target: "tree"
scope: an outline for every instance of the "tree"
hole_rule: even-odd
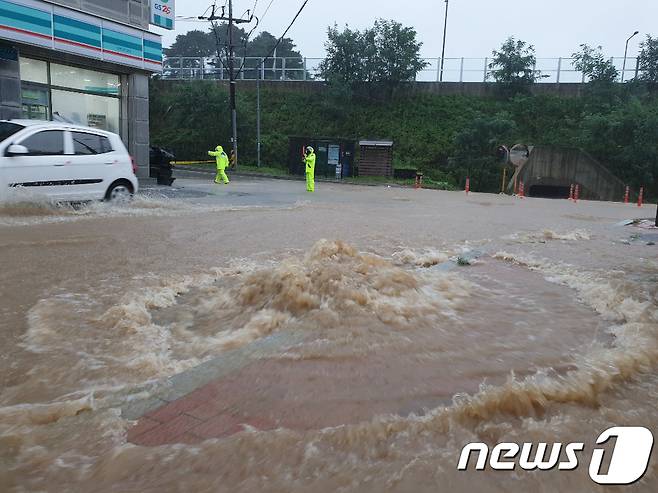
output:
[[[596,83],[610,84],[616,81],[619,76],[619,72],[614,65],[611,60],[605,57],[600,46],[595,49],[585,44],[580,44],[581,51],[577,52],[572,55],[573,61],[573,66],[584,74],[588,78],[589,82]]]
[[[653,39],[651,35],[647,35],[647,39],[641,43],[640,47],[641,49],[638,59],[639,73],[639,79],[646,82],[657,83],[658,81],[658,38]]]
[[[517,132],[517,125],[508,113],[500,112],[490,117],[481,115],[469,122],[461,131],[456,134],[454,141],[455,153],[449,164],[452,173],[462,184],[468,176],[474,190],[485,192],[498,192],[500,185],[500,178],[501,168],[496,157],[496,150],[499,145],[511,142]]]
[[[530,86],[542,77],[541,72],[535,69],[536,63],[536,59],[534,46],[530,45],[523,41],[510,36],[502,45],[499,51],[493,50],[493,61],[489,64],[490,74],[494,80],[499,83],[502,91],[507,94],[512,95],[519,92],[527,92]]]
[[[198,30],[194,30],[177,36],[175,41],[170,48],[164,48],[165,55],[171,57],[207,57],[215,55],[217,51],[215,38],[211,32],[206,32]]]
[[[366,74],[364,63],[372,55],[366,54],[366,48],[365,37],[367,33],[362,33],[357,30],[351,30],[347,25],[341,32],[336,25],[329,27],[327,33],[328,39],[325,45],[327,55],[320,65],[320,74],[329,84],[338,84],[351,85],[356,82],[370,80]]]
[[[350,29],[348,25],[340,32],[336,25],[328,28],[328,40],[325,45],[328,57],[321,63],[320,71],[323,78],[330,83],[353,85],[365,82],[381,83],[391,86],[402,82],[413,81],[418,73],[427,65],[420,57],[421,43],[417,41],[417,33],[413,28],[405,27],[398,21],[376,20],[373,27],[360,31]]]
[[[283,62],[282,58],[285,58],[286,79],[300,80],[304,78],[303,67],[303,58],[301,53],[295,49],[296,47],[291,38],[283,38],[276,49],[276,59],[267,60],[265,70],[265,79],[279,79],[283,77]],[[246,44],[246,57],[263,58],[273,54],[273,49],[277,45],[278,39],[268,32],[264,30]],[[254,59],[245,61],[245,68],[253,73],[254,79],[257,75],[255,72],[259,65],[259,61]]]
[[[627,102],[609,108],[604,112],[585,115],[581,123],[575,144],[590,152],[608,167],[610,171],[636,190],[643,185],[648,196],[656,196],[658,191],[658,105],[654,96],[644,99],[632,98]]]
[[[279,39],[266,31],[260,33],[249,42],[247,48],[247,56],[252,57],[264,57],[271,54]],[[292,39],[290,38],[283,38],[277,47],[277,57],[302,58],[301,53],[295,49],[296,47]]]
[[[371,47],[370,54],[374,54],[375,60],[374,70],[375,80],[379,82],[390,83],[413,81],[421,70],[428,64],[420,58],[420,50],[422,43],[417,40],[417,32],[412,27],[404,27],[401,23],[390,20],[380,20],[375,21],[374,30],[374,50],[372,50],[372,37],[366,38],[367,43],[366,50]]]
[[[171,47],[163,50],[168,57],[185,57],[208,58],[217,56],[218,44],[225,66],[228,58],[228,23],[221,23],[207,32],[196,30],[177,36]],[[235,54],[238,59],[236,69],[241,67],[241,57],[250,57],[259,58],[271,55],[274,47],[279,40],[266,31],[260,33],[251,40],[247,31],[237,26],[233,26],[233,36],[235,47]],[[297,69],[286,73],[286,79],[302,79],[304,74],[299,69],[303,68],[302,56],[300,52],[295,50],[295,45],[292,39],[284,38],[278,46],[276,52],[277,60],[270,61],[265,72],[265,78],[271,79],[284,77],[281,72],[283,64],[280,58],[286,58],[286,69]],[[248,78],[255,78],[259,62],[255,59],[245,61],[243,69],[249,71]],[[192,61],[185,61],[184,67],[198,68],[200,63]],[[221,66],[218,62],[215,66]]]

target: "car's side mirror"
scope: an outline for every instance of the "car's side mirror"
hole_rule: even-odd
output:
[[[24,155],[28,154],[28,150],[25,146],[16,144],[12,144],[7,148],[6,153],[7,156],[17,156]]]

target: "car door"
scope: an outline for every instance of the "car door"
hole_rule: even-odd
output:
[[[95,133],[78,130],[70,130],[70,134],[72,145],[72,153],[70,160],[69,172],[75,181],[75,185],[72,191],[79,199],[102,199],[106,190],[109,185],[106,178],[117,159],[111,154],[112,148],[109,140],[106,136]]]
[[[34,193],[46,195],[55,198],[63,198],[66,194],[62,187],[66,185],[65,166],[70,163],[69,158],[65,153],[65,134],[64,130],[51,129],[38,131],[23,138],[15,143],[26,147],[28,154],[15,155],[6,157],[4,167],[6,171],[7,180],[10,187],[20,187]]]

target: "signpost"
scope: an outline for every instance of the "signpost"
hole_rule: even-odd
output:
[[[165,29],[172,30],[175,28],[175,0],[151,0],[151,11],[150,22],[154,25]]]

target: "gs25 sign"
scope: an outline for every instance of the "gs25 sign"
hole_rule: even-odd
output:
[[[165,4],[154,3],[154,10],[159,11],[169,16],[172,12],[172,8]],[[165,1],[167,0],[162,0]]]
[[[174,29],[175,9],[175,0],[151,0],[151,23],[158,26],[168,29]]]

